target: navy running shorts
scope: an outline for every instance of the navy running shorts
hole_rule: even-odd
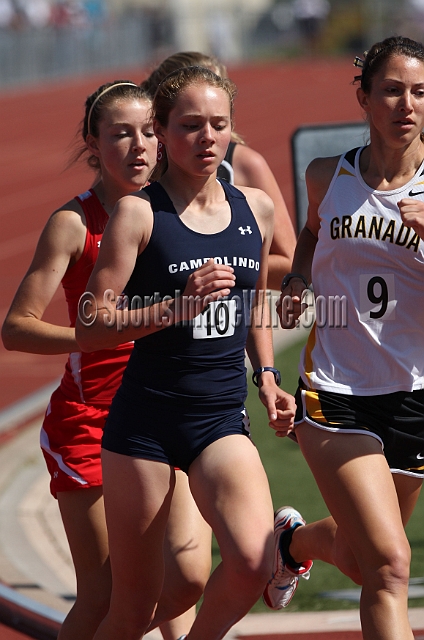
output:
[[[228,435],[238,434],[250,437],[250,428],[249,419],[244,405],[239,404],[223,407],[215,407],[190,406],[190,402],[179,404],[172,401],[167,402],[150,396],[129,399],[121,387],[114,398],[105,426],[102,443],[104,449],[124,455],[163,462],[187,472],[191,463],[208,445]]]

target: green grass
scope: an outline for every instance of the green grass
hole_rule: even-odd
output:
[[[265,409],[258,399],[256,387],[249,382],[249,396],[246,404],[250,416],[253,439],[259,451],[268,476],[275,508],[289,503],[297,508],[309,522],[329,515],[326,507],[317,488],[313,477],[297,445],[287,438],[277,438],[268,426]],[[302,579],[296,596],[290,605],[290,611],[307,611],[358,608],[358,603],[342,600],[332,600],[321,597],[320,593],[333,590],[355,588],[355,584],[334,567],[316,560],[309,582]],[[412,550],[411,577],[424,577],[424,499],[422,495],[407,528],[407,532]],[[294,394],[297,386],[299,357],[303,342],[299,342],[277,355],[276,365],[282,373],[284,389]],[[253,612],[269,611],[260,600],[253,608]],[[410,599],[409,606],[424,606],[424,599]],[[215,566],[219,560],[219,551],[214,541],[213,554]],[[381,533],[388,536],[390,531]]]

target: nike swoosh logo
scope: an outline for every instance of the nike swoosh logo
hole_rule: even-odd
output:
[[[424,194],[424,191],[413,192],[412,190],[408,193],[409,197],[413,197],[419,195]]]
[[[424,455],[420,453],[421,454],[417,454],[417,459],[421,460],[424,459]]]

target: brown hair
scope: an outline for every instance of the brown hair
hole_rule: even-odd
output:
[[[115,80],[115,81],[101,85],[97,90],[87,97],[85,104],[85,114],[79,128],[78,137],[82,136],[84,144],[78,146],[71,159],[70,165],[76,162],[85,155],[88,166],[98,171],[100,170],[100,163],[98,158],[90,153],[85,143],[89,134],[97,138],[99,134],[99,126],[106,108],[115,101],[123,99],[133,99],[144,100],[151,103],[152,99],[148,91],[129,80]]]
[[[362,74],[354,77],[354,82],[359,82],[363,91],[367,94],[371,92],[373,78],[387,60],[395,56],[403,56],[417,59],[424,63],[424,46],[420,43],[406,37],[400,36],[393,36],[374,44],[371,48],[365,55],[365,60],[358,59],[362,68]]]
[[[181,92],[191,85],[200,84],[205,84],[225,91],[229,99],[230,109],[231,127],[233,123],[234,100],[236,93],[236,87],[232,81],[227,78],[222,78],[207,68],[198,66],[191,66],[178,69],[167,75],[160,83],[156,91],[153,103],[153,119],[158,121],[162,126],[166,127],[168,123],[169,115],[174,108]],[[156,166],[150,180],[158,180],[165,172],[168,165],[165,148],[163,148],[163,156]]]
[[[177,69],[194,66],[198,66],[206,68],[222,78],[227,79],[228,75],[226,66],[216,57],[199,52],[193,51],[182,52],[178,52],[168,57],[151,72],[147,79],[142,82],[141,86],[149,92],[153,98],[159,85],[164,79],[164,78]],[[231,141],[241,144],[245,144],[242,136],[233,130],[231,137]]]
[[[168,75],[179,68],[193,66],[199,66],[207,68],[223,78],[228,78],[227,70],[224,64],[219,61],[216,57],[207,55],[200,52],[190,51],[185,52],[179,52],[169,56],[159,64],[141,84],[153,97],[161,81]]]

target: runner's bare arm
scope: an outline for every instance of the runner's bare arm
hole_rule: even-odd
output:
[[[256,151],[246,146],[239,144],[234,148],[234,159],[235,179],[237,186],[242,185],[259,188],[270,196],[274,204],[274,229],[268,261],[268,268],[267,287],[276,290],[280,290],[281,282],[285,274],[290,271],[296,240],[295,232],[282,194],[274,175],[264,157]]]
[[[270,244],[273,234],[273,201],[261,191],[250,189],[243,189],[257,221],[262,234],[263,240],[261,256],[261,265],[257,283],[251,318],[251,325],[249,330],[246,348],[253,370],[263,367],[273,367],[274,361],[271,320],[269,298],[267,294],[267,262]],[[259,396],[267,411],[270,422],[280,435],[289,433],[293,429],[295,410],[294,398],[278,386],[277,387],[273,372],[267,371],[260,375],[258,380]]]
[[[84,247],[86,230],[78,210],[78,203],[72,201],[62,209],[54,213],[48,221],[41,235],[31,264],[14,298],[2,328],[2,339],[6,349],[47,355],[52,354],[67,353],[79,350],[75,337],[75,330],[67,326],[58,326],[43,320],[44,313],[58,288],[69,265],[78,258]]]
[[[188,308],[187,312],[193,315],[180,315],[186,311],[177,306],[174,299],[161,301],[143,310],[122,310],[116,307],[117,300],[122,293],[134,269],[137,257],[145,248],[149,240],[153,224],[153,214],[149,203],[144,196],[125,196],[118,202],[104,233],[99,256],[87,286],[87,292],[81,298],[76,326],[76,334],[79,345],[83,351],[93,351],[105,348],[112,348],[122,343],[134,340],[167,328],[177,321],[193,317],[199,313],[208,302],[229,294],[231,288],[234,284],[233,268],[226,265],[216,265],[212,259],[189,276],[183,296],[199,297],[198,304]]]
[[[337,165],[339,157],[319,158],[312,161],[306,170],[306,181],[308,193],[308,217],[304,228],[300,233],[295,252],[291,272],[295,274],[301,274],[307,283],[311,283],[311,270],[313,257],[317,241],[320,224],[318,209],[327,191]],[[306,307],[302,302],[302,295],[306,286],[301,278],[292,278],[282,292],[277,307],[277,311],[280,317],[280,321],[283,328],[292,328],[296,326],[299,317]],[[287,304],[287,297],[291,298],[291,303]]]

